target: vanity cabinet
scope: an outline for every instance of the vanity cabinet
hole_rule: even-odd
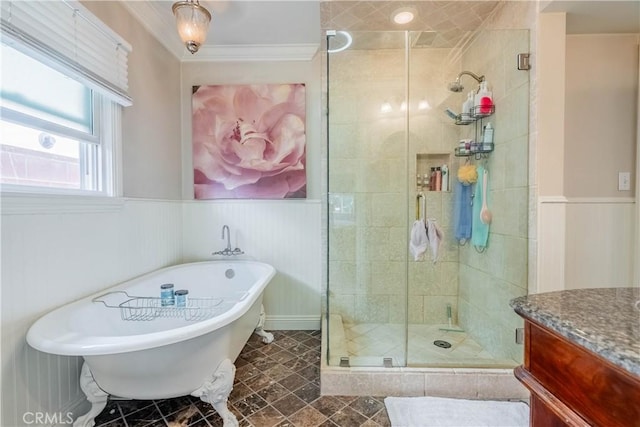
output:
[[[515,369],[515,376],[531,391],[531,426],[542,427],[576,426],[617,427],[640,427],[640,287],[635,287],[617,288],[576,289],[528,295],[511,300],[510,305],[524,320],[525,339],[523,365]]]
[[[515,369],[515,375],[531,392],[531,426],[542,427],[579,426],[595,426],[612,427],[619,426],[640,427],[640,379],[606,360],[597,354],[582,347],[549,329],[526,319],[525,324],[525,342],[524,365]]]

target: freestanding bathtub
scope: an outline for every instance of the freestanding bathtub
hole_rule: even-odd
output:
[[[253,331],[259,334],[265,343],[272,342],[273,336],[262,329],[264,323],[263,292],[276,272],[269,264],[251,261],[210,261],[183,264],[157,270],[56,309],[37,320],[27,333],[27,342],[37,350],[58,355],[81,356],[85,359],[79,384],[93,406],[90,411],[76,420],[74,426],[93,426],[95,417],[104,409],[109,395],[133,399],[159,399],[192,394],[213,405],[224,420],[224,427],[238,425],[236,418],[227,408],[227,399],[233,385],[235,370],[233,363]],[[160,285],[172,282],[175,290],[188,289],[187,306],[163,305],[160,296]]]

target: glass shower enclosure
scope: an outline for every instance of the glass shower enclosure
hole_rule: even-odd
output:
[[[326,324],[328,339],[327,363],[332,366],[513,367],[521,362],[522,347],[514,343],[514,329],[522,325],[507,303],[510,299],[527,293],[528,132],[529,74],[506,64],[516,62],[516,54],[528,51],[529,37],[527,30],[495,30],[481,32],[463,48],[446,45],[445,39],[435,32],[399,31],[327,32],[326,81],[327,123],[327,277]],[[459,222],[461,184],[457,177],[460,166],[475,170],[484,167],[488,172],[487,200],[494,215],[485,248],[455,238]],[[493,91],[495,112],[479,119],[460,124],[461,106],[470,91],[478,92],[478,82],[462,70],[484,77]],[[479,141],[488,122],[495,131],[494,151],[464,156],[458,149],[463,141]],[[425,251],[416,257],[409,247],[416,244],[414,226],[430,223],[433,238],[418,245]],[[450,83],[458,77],[462,92],[449,91]],[[470,185],[472,195],[476,194],[476,184]],[[444,112],[448,108],[454,112],[453,118]]]

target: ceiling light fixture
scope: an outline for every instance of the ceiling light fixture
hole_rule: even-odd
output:
[[[189,52],[193,54],[197,52],[200,46],[205,40],[207,35],[209,24],[211,20],[211,14],[206,8],[200,5],[198,0],[188,0],[186,1],[180,1],[173,4],[172,9],[177,21],[177,29],[180,37]]]
[[[401,8],[394,11],[391,16],[394,23],[402,25],[412,22],[417,14],[416,10],[412,8]]]

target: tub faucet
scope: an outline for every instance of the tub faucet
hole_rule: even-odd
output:
[[[230,230],[228,225],[223,225],[222,230],[222,238],[224,241],[226,235],[227,245],[225,249],[221,251],[217,251],[212,253],[212,255],[219,255],[228,256],[241,255],[245,253],[239,248],[232,249],[231,245],[230,236]]]
[[[229,225],[223,225],[222,232],[222,237],[221,237],[224,241],[225,236],[225,232],[226,230],[227,240],[227,245],[226,250],[231,250],[230,234],[230,230],[228,226]]]

